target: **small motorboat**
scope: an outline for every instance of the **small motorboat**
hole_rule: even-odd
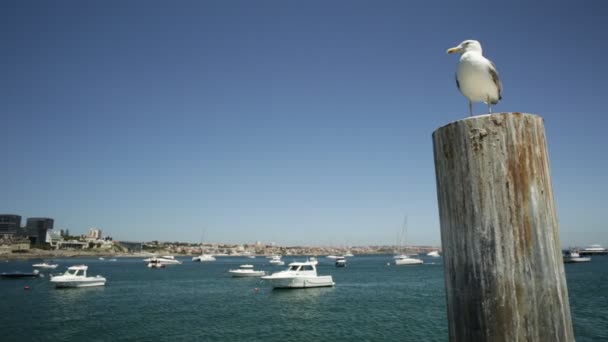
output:
[[[590,257],[583,257],[576,251],[565,251],[563,257],[564,264],[565,263],[573,263],[588,262],[592,261]]]
[[[401,255],[397,258],[395,258],[395,265],[414,265],[421,264],[425,263],[421,259],[413,258],[407,255]]]
[[[176,257],[172,256],[162,256],[160,257],[153,257],[145,259],[143,261],[148,263],[152,260],[157,260],[161,263],[165,265],[169,265],[182,264],[182,262],[174,258]]]
[[[428,253],[427,252],[427,256],[434,257],[440,257],[440,256],[439,252],[435,250],[436,251],[432,251]]]
[[[253,265],[245,264],[246,265],[242,265],[237,269],[233,269],[229,270],[229,273],[234,277],[253,277],[264,276],[266,272],[259,270],[253,270],[254,266]]]
[[[289,268],[286,270],[274,273],[268,276],[266,276],[260,278],[271,283],[274,288],[300,288],[323,287],[331,287],[335,285],[331,275],[325,276],[318,276],[315,264],[308,262],[294,262],[289,264]]]
[[[318,259],[317,261],[316,257],[312,256],[314,257],[309,257],[308,260],[308,262],[313,263],[311,264],[317,265],[318,263]]]
[[[279,255],[274,255],[276,256],[272,256],[271,261],[270,259],[269,263],[274,265],[281,266],[285,264],[284,261],[281,260],[281,256]]]
[[[42,263],[33,264],[32,266],[36,268],[50,269],[54,269],[58,267],[58,264],[52,264],[44,262]]]
[[[337,267],[346,267],[346,258],[342,257],[341,257],[337,259],[336,258],[335,265]]]
[[[55,284],[57,288],[85,287],[102,286],[106,284],[106,278],[99,275],[92,277],[88,277],[87,274],[88,266],[84,265],[76,265],[68,267],[65,273],[61,275],[51,276],[50,281]]]
[[[38,270],[34,270],[31,272],[22,272],[18,271],[12,272],[6,272],[0,273],[0,277],[9,278],[34,278],[42,276]]]
[[[165,265],[157,259],[152,259],[148,262],[147,267],[150,268],[165,268]]]
[[[196,256],[192,258],[192,261],[195,262],[207,262],[216,261],[216,259],[213,255],[209,254],[201,254],[200,256]]]

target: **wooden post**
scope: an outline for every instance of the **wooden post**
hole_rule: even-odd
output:
[[[558,233],[558,223],[553,196],[543,119],[537,115],[517,113],[500,113],[467,118],[437,129],[433,134],[437,189],[443,251],[450,340],[466,342],[477,341],[574,341],[566,283]]]

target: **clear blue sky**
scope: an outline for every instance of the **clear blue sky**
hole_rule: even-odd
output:
[[[409,222],[408,243],[440,245],[440,238],[431,135],[436,128],[468,115],[467,101],[455,88],[454,73],[458,58],[444,51],[468,38],[481,40],[485,55],[496,63],[504,85],[503,100],[494,111],[518,111],[540,114],[545,118],[562,245],[608,244],[605,213],[608,205],[606,130],[608,3],[604,1],[488,2],[444,1],[221,1],[0,1],[0,106],[1,124],[0,213],[53,217],[57,226],[78,234],[96,226],[117,239],[199,241],[205,229],[207,241],[244,242],[263,241],[284,244],[394,244],[405,214]],[[485,113],[485,105],[477,104],[475,113]]]

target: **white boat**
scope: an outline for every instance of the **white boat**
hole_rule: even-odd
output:
[[[284,261],[281,260],[281,256],[277,255],[274,256],[273,255],[269,262],[270,263],[274,265],[276,265],[281,266],[285,264]]]
[[[274,273],[268,276],[263,276],[262,279],[271,283],[274,288],[300,288],[323,287],[330,287],[335,285],[331,275],[325,276],[318,276],[317,274],[316,265],[310,262],[294,262],[289,264],[289,268],[286,270]]]
[[[423,260],[415,258],[405,255],[401,255],[400,257],[395,259],[395,265],[409,265],[422,264],[424,263]]]
[[[165,265],[161,263],[158,259],[152,259],[148,262],[147,267],[150,268],[165,268]]]
[[[316,257],[309,257],[308,259],[308,263],[309,262],[314,265],[316,266],[318,263],[318,259],[317,261]]]
[[[402,230],[400,234],[399,243],[401,251],[399,255],[394,256],[395,261],[395,265],[409,265],[424,264],[423,260],[415,258],[413,258],[405,253],[404,252],[404,242],[406,238],[407,232],[407,215],[404,219]]]
[[[168,265],[181,264],[182,262],[174,258],[176,257],[173,256],[163,256],[159,257],[153,257],[145,259],[143,261],[148,263],[152,261],[152,260],[156,260],[161,263],[165,265]]]
[[[599,255],[608,254],[608,250],[600,245],[595,244],[588,247],[579,250],[579,254],[582,255]]]
[[[233,269],[229,270],[229,274],[230,272],[233,277],[253,277],[264,276],[266,272],[259,270],[253,270],[254,266],[249,264],[244,264],[246,265],[242,265],[237,269]]]
[[[587,262],[591,261],[591,257],[581,257],[579,253],[575,251],[566,251],[565,253],[564,251],[563,259],[564,263],[572,263]]]
[[[335,264],[336,267],[346,267],[346,259],[343,257],[336,259]]]
[[[346,257],[354,257],[354,255],[350,252],[345,253],[343,256]]]
[[[88,266],[84,265],[69,266],[65,273],[61,275],[51,276],[50,281],[55,284],[55,286],[59,288],[80,287],[84,287],[103,286],[106,282],[106,278],[99,275],[92,277],[87,277],[87,272]]]
[[[339,257],[340,256],[333,255],[330,255],[326,256],[326,258],[331,259],[338,259]]]
[[[213,255],[209,254],[201,254],[203,255],[193,257],[192,260],[194,262],[205,262],[216,261],[216,259]]]
[[[58,264],[51,264],[44,262],[43,263],[33,264],[32,266],[36,268],[50,269],[54,269],[58,267]]]
[[[436,257],[440,257],[440,255],[438,251],[432,251],[428,253],[427,252],[427,256]]]

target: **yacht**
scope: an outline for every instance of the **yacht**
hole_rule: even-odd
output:
[[[58,264],[52,264],[44,262],[43,263],[33,264],[32,266],[36,268],[50,269],[54,269],[58,267]]]
[[[331,275],[323,276],[318,276],[315,264],[308,262],[296,262],[290,263],[288,269],[283,271],[277,272],[270,275],[261,277],[262,279],[270,282],[274,288],[300,288],[323,287],[330,287],[335,285]]]
[[[335,264],[336,267],[346,267],[346,259],[343,257],[336,259]]]
[[[565,251],[563,257],[564,264],[565,263],[570,263],[587,262],[591,261],[591,257],[582,257],[578,252],[574,251]]]
[[[149,261],[147,265],[148,268],[165,268],[165,265],[161,263],[158,259],[154,258]]]
[[[270,263],[274,265],[276,265],[281,266],[285,264],[284,261],[281,260],[281,256],[277,255],[274,256],[273,255],[269,262]]]
[[[407,255],[402,254],[395,258],[395,265],[407,265],[424,264],[423,260],[415,258],[413,258]]]
[[[6,272],[0,273],[0,277],[9,278],[36,278],[41,276],[39,270],[34,270],[31,272],[22,272],[18,271],[12,272]]]
[[[195,262],[205,262],[216,261],[216,259],[213,255],[209,254],[201,254],[200,256],[196,256],[192,258],[192,261]]]
[[[582,256],[587,255],[599,255],[608,254],[608,250],[606,248],[602,247],[596,244],[579,250],[579,254]]]
[[[427,252],[427,256],[436,257],[440,257],[440,255],[438,251],[432,251],[428,253]]]
[[[308,262],[312,263],[313,265],[317,265],[318,263],[318,259],[317,261],[316,257],[312,256],[314,257],[309,257],[308,260]]]
[[[326,256],[326,258],[331,259],[338,259],[339,257],[340,256],[333,255],[330,255]]]
[[[99,275],[92,277],[87,277],[87,272],[88,266],[84,265],[69,266],[65,273],[61,275],[51,276],[50,281],[55,284],[57,288],[80,287],[104,286],[106,282],[106,278]]]
[[[233,277],[253,277],[264,276],[266,272],[259,270],[253,270],[254,266],[249,264],[244,264],[246,265],[242,265],[237,269],[233,269],[229,270],[229,274],[230,272]]]
[[[343,256],[346,257],[354,257],[354,255],[350,252],[345,253]]]
[[[182,262],[176,259],[175,258],[174,256],[170,256],[166,255],[168,256],[154,257],[148,258],[143,260],[143,261],[148,263],[152,261],[152,260],[156,260],[161,263],[165,265],[168,265],[181,264]]]

